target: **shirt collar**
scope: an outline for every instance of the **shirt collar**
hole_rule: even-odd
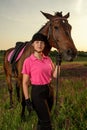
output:
[[[33,61],[38,60],[34,55],[33,53],[31,56],[31,57]],[[46,57],[43,53],[43,58],[41,59],[47,59],[47,55]]]

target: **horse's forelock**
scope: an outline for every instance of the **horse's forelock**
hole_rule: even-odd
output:
[[[54,16],[62,17],[62,12],[55,12],[55,15]]]
[[[65,19],[69,18],[70,14],[69,12],[65,15],[63,17],[62,12],[63,11],[59,12],[55,12],[54,19],[55,17],[58,18],[62,19],[60,18]]]

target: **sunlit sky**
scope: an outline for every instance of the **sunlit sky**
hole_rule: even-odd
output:
[[[33,34],[39,30],[48,20],[42,15],[40,11],[42,11],[48,13],[53,14],[58,11],[62,11],[63,15],[68,14],[66,13],[70,12],[70,18],[68,19],[70,24],[72,25],[72,37],[76,46],[76,48],[80,51],[87,51],[87,0],[0,0],[0,50],[7,49],[14,46],[17,41],[23,41],[23,42],[31,40]]]

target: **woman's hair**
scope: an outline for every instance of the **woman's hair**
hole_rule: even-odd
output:
[[[47,36],[44,35],[40,33],[37,33],[33,35],[31,42],[33,43],[35,41],[44,41],[45,44],[48,44]]]
[[[47,36],[46,36],[41,33],[37,33],[33,35],[31,42],[31,44],[35,41],[44,41],[45,45],[45,47],[43,51],[44,54],[47,55],[48,55],[49,51],[50,51],[51,47],[47,38]]]

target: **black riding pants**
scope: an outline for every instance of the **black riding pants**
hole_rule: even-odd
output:
[[[40,128],[37,130],[41,129],[39,130],[52,130],[51,122],[50,117],[50,113],[52,108],[53,102],[53,93],[51,93],[49,85],[32,85],[31,96],[32,101],[33,105],[38,117],[38,124]]]

